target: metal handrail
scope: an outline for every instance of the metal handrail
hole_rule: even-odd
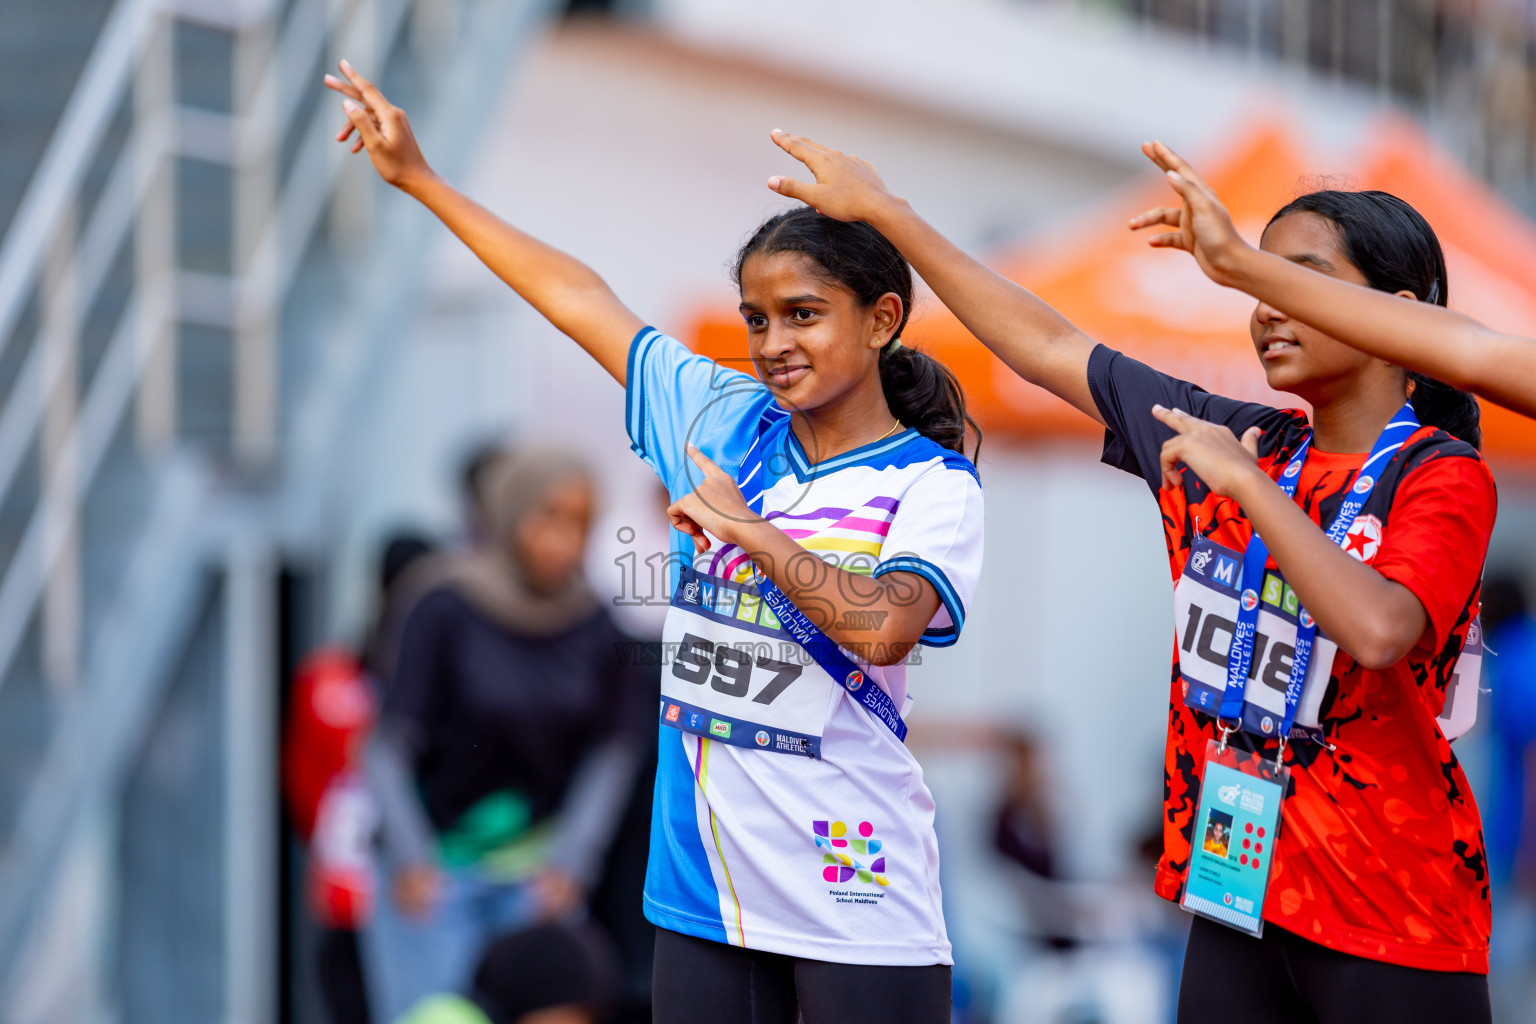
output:
[[[9,230],[0,244],[0,356],[2,358],[35,276],[68,211],[120,101],[147,36],[161,7],[159,0],[118,0],[106,19],[58,125],[24,193]]]
[[[170,675],[169,666],[187,635],[205,566],[254,530],[270,543],[294,521],[267,503],[277,498],[286,510],[335,504],[326,467],[337,465],[347,424],[365,412],[369,385],[389,358],[427,249],[423,243],[433,222],[422,212],[402,203],[391,206],[363,274],[389,298],[328,343],[322,367],[300,399],[295,434],[315,444],[281,481],[280,493],[233,494],[215,487],[215,475],[191,453],[182,451],[155,469],[152,508],[132,553],[121,591],[129,596],[105,614],[85,668],[85,685],[69,695],[19,813],[12,844],[0,852],[0,990],[11,976],[38,905],[82,810],[108,799]],[[459,173],[472,150],[484,75],[504,63],[508,49],[553,8],[553,0],[481,0],[467,34],[471,42],[442,76],[442,87],[423,123],[445,173]],[[124,311],[65,442],[79,463],[72,498],[77,501],[106,457],[111,439],[143,372],[147,355],[134,341],[145,295],[137,293]],[[311,235],[345,154],[322,130],[309,132],[263,237],[282,250],[276,284],[286,289],[297,264],[297,246]],[[8,665],[56,551],[35,514],[0,586],[0,680]],[[409,0],[388,0],[385,10],[390,35],[409,9]],[[97,211],[91,222],[107,224],[119,214]],[[9,406],[0,417],[0,437],[6,436]],[[142,195],[108,186],[105,195]]]
[[[292,173],[262,231],[253,265],[275,267],[273,276],[252,281],[231,279],[230,311],[275,303],[291,284],[302,252],[323,213],[346,155],[330,140],[326,108],[311,114]],[[75,502],[87,492],[118,420],[132,396],[146,362],[135,343],[139,321],[126,310],[82,402],[82,409],[110,408],[111,416],[77,417],[65,444],[82,454],[72,487]],[[89,103],[72,101],[36,175],[56,174],[63,184],[80,181],[93,153],[87,142],[98,142],[114,104],[97,98],[100,92],[123,88],[133,74],[137,52],[100,40],[78,88],[90,91]],[[83,233],[78,284],[81,305],[88,305],[100,288],[150,184],[131,138],[115,163]],[[47,510],[40,502],[24,530],[21,541],[0,579],[0,687],[25,636],[30,610],[35,606],[63,549],[56,535],[46,529]],[[40,425],[48,395],[58,383],[58,371],[48,375],[41,346],[32,346],[0,415],[0,496],[8,492]],[[39,189],[35,181],[17,216],[18,235],[8,234],[0,260],[0,355],[4,350],[6,301],[19,308],[36,270],[5,276],[6,259],[34,248],[34,265],[66,213],[71,190],[59,188]],[[305,6],[322,10],[320,25],[296,13],[290,18],[258,87],[277,88],[283,66],[312,65],[345,14],[358,11],[315,0]],[[136,33],[132,42],[141,47],[147,38],[146,21],[124,22],[123,10],[133,7],[137,19],[152,19],[160,9],[156,0],[121,0],[106,28]],[[409,7],[407,0],[383,0],[375,30],[389,37],[397,30]],[[134,126],[170,150],[171,126],[183,117],[175,107],[162,124]],[[302,94],[296,90],[279,105],[281,113],[291,118]],[[198,111],[201,119],[221,117]]]

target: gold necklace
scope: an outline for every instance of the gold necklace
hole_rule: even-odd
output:
[[[879,437],[868,443],[873,444],[885,439],[895,433],[902,425],[899,419],[894,422],[892,427]]]

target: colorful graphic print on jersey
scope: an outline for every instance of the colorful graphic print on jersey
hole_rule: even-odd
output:
[[[820,820],[812,823],[812,831],[816,847],[824,852],[822,858],[822,877],[826,882],[845,883],[855,879],[866,884],[872,883],[882,887],[889,886],[883,840],[873,837],[874,827],[868,820],[857,824],[857,837],[849,837],[846,822]]]

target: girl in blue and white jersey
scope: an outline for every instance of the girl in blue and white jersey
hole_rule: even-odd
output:
[[[971,422],[957,381],[943,366],[900,343],[912,304],[912,271],[888,241],[868,225],[840,223],[803,207],[772,217],[747,241],[734,265],[749,342],[750,373],[725,368],[642,323],[590,268],[505,223],[437,177],[421,155],[404,114],[346,63],[328,85],[342,94],[349,123],[337,139],[365,149],[382,178],[426,205],[499,276],[625,386],[630,443],[669,488],[676,543],[659,715],[661,744],[644,910],[659,928],[653,989],[658,1024],[870,1020],[939,1024],[949,1020],[951,951],[942,915],[932,799],[904,742],[908,696],[904,661],[915,645],[948,646],[962,630],[982,559],[982,498],[976,470],[963,451]]]

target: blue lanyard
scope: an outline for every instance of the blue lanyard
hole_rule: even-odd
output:
[[[908,730],[893,699],[880,687],[866,679],[863,671],[828,637],[769,579],[754,564],[753,577],[760,595],[784,628],[817,663],[870,713],[889,728],[899,740],[904,741]],[[757,437],[738,470],[737,481],[747,503],[754,513],[762,515],[764,490],[763,451],[768,445],[764,443],[776,425],[783,423],[783,430],[788,430],[787,415],[773,408],[763,416]]]
[[[1244,552],[1237,619],[1228,658],[1227,681],[1218,718],[1230,721],[1241,718],[1247,679],[1253,656],[1261,588],[1269,553],[1265,543],[1255,530]],[[1326,533],[1335,544],[1341,544],[1377,483],[1377,476],[1387,461],[1420,426],[1411,404],[1407,402],[1382,431]],[[1296,643],[1285,698],[1285,709],[1278,733],[1282,740],[1290,733],[1301,696],[1315,642],[1317,624],[1304,608],[1298,606]],[[1312,439],[1309,433],[1288,462],[1277,483],[1289,499],[1294,499],[1300,475]]]

